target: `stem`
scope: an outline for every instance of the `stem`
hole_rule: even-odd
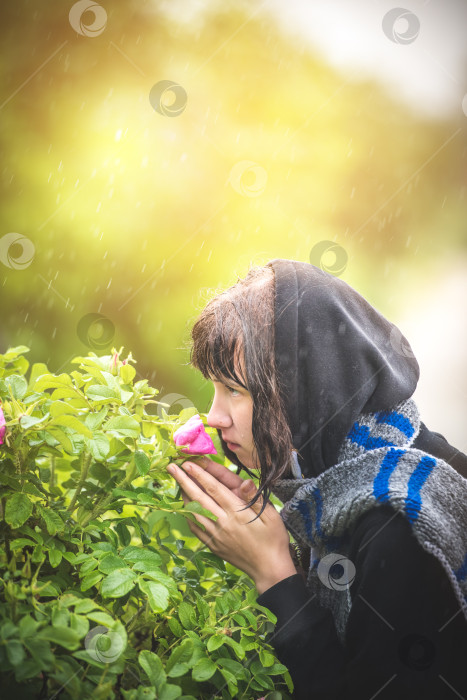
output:
[[[50,488],[52,488],[54,487],[55,475],[55,457],[56,456],[52,455],[51,460],[51,467],[50,484]]]
[[[82,524],[82,528],[86,527],[87,524],[96,517],[99,512],[107,507],[108,503],[110,503],[113,497],[113,493],[109,493],[102,501],[101,500],[93,510],[90,515],[83,519]],[[116,484],[115,488],[121,488],[134,479],[136,470],[136,466],[134,463],[127,475],[119,482]],[[130,462],[126,462],[125,466],[130,464]]]
[[[87,478],[87,476],[92,457],[92,454],[87,454],[83,451],[83,456],[81,470],[81,475],[74,495],[70,504],[67,509],[67,512],[72,513],[75,507],[78,498],[81,492],[83,486]]]
[[[145,603],[140,606],[136,612],[130,619],[126,624],[127,626],[127,632],[129,633],[134,630],[133,629],[135,623],[139,615],[146,610],[147,606],[147,600]]]

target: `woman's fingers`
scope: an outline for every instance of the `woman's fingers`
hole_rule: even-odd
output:
[[[200,484],[211,498],[226,512],[233,512],[242,509],[245,505],[244,494],[238,496],[211,474],[197,464],[190,462],[184,462],[182,468]],[[254,494],[254,490],[247,484],[244,488],[248,490],[247,492],[251,494],[250,499]],[[259,502],[252,507],[255,512],[258,512]]]
[[[238,487],[245,481],[239,476],[226,467],[205,457],[200,457],[199,461],[202,468],[213,476],[228,488],[233,489]]]
[[[189,498],[189,500],[196,500],[204,507],[209,510],[218,517],[224,512],[216,500],[212,498],[208,491],[203,490],[186,472],[190,470],[182,469],[173,463],[168,466],[168,470],[173,476],[179,484],[184,492]],[[203,471],[201,467],[196,468],[202,472]]]
[[[197,526],[195,522],[190,519],[187,519],[187,522],[190,529],[196,536],[206,544],[210,545],[209,544],[211,537],[209,530],[212,525],[214,521],[206,517],[199,514],[193,514],[196,519],[200,524],[204,526],[205,530]],[[186,505],[192,501],[182,490],[182,498],[185,505]]]

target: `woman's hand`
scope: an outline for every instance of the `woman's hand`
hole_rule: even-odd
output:
[[[200,456],[193,460],[195,464],[200,464],[204,471],[209,473],[216,478],[219,482],[225,486],[235,495],[247,502],[251,499],[256,492],[254,482],[250,479],[246,480],[236,474],[226,467],[212,460],[205,456]]]
[[[254,484],[251,480],[246,482],[226,468],[207,459],[208,464],[206,469],[190,461],[184,462],[181,469],[174,464],[168,465],[168,470],[180,485],[183,491],[183,499],[185,503],[195,500],[218,517],[216,522],[202,515],[196,515],[196,520],[205,527],[205,531],[189,521],[190,530],[217,555],[246,573],[252,578],[260,594],[282,579],[297,573],[289,551],[289,535],[278,512],[271,504],[267,504],[262,514],[254,520],[261,508],[262,498],[253,506],[244,510],[247,501],[253,497],[256,491]]]

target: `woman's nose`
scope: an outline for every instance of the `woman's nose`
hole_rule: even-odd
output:
[[[207,422],[210,427],[222,429],[230,426],[232,422],[229,414],[222,405],[221,401],[220,401],[214,397],[211,407],[207,416]]]

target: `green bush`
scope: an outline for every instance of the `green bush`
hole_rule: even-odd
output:
[[[250,578],[209,552],[186,526],[202,508],[197,502],[185,507],[165,466],[180,457],[170,435],[197,410],[185,409],[177,416],[166,414],[147,380],[134,381],[136,373],[131,355],[122,362],[115,351],[113,355],[76,357],[72,360],[80,369],[55,376],[41,363],[34,364],[28,374],[27,347],[19,346],[0,356],[0,396],[7,432],[0,450],[0,665],[2,698],[66,699],[183,700],[206,698],[290,698],[292,683],[286,668],[278,662],[266,640],[276,618],[256,602],[256,591]],[[217,435],[212,436],[221,454]]]

